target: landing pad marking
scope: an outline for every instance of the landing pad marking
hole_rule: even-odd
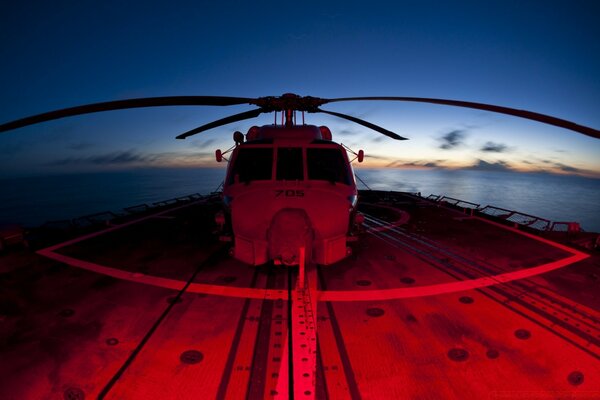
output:
[[[201,199],[190,203],[152,214],[121,224],[115,225],[108,228],[66,241],[36,252],[39,254],[44,251],[53,251],[66,246],[70,245],[108,233],[148,220],[162,216],[171,212],[207,201],[205,199]]]
[[[492,276],[469,280],[406,288],[401,288],[352,291],[335,291],[329,290],[316,292],[317,301],[335,302],[333,301],[365,301],[402,299],[438,295],[470,290],[491,286],[531,277],[564,267],[590,257],[587,254],[561,244],[515,229],[480,218],[474,217],[485,222],[530,238],[570,253],[570,257],[526,269]],[[187,282],[172,279],[130,272],[78,259],[54,252],[63,247],[77,243],[140,222],[198,203],[201,201],[195,202],[147,216],[133,221],[74,239],[37,251],[38,254],[69,265],[123,280],[176,290],[181,290]],[[247,288],[197,283],[191,283],[186,292],[199,293],[230,297],[277,300],[278,299],[287,300],[287,293],[283,290]]]

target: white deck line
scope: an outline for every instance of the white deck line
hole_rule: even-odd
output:
[[[538,275],[564,267],[585,259],[590,255],[564,245],[509,227],[478,217],[473,217],[485,222],[541,242],[572,254],[563,259],[517,271],[476,279],[405,288],[372,290],[332,291],[316,291],[318,301],[362,301],[385,300],[430,296],[470,290],[492,286]],[[72,266],[80,268],[119,279],[176,290],[180,290],[186,285],[185,281],[171,279],[130,272],[82,260],[56,253],[57,249],[117,230],[127,226],[201,202],[195,202],[147,216],[133,221],[74,239],[37,251],[38,254]],[[267,289],[260,289],[193,283],[187,288],[188,292],[234,297],[260,299],[287,299],[286,291]]]

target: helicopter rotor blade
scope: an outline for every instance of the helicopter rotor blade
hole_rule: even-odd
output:
[[[383,134],[393,139],[400,140],[408,140],[408,139],[386,129],[371,123],[355,117],[348,115],[316,108],[316,112],[320,112],[332,115],[341,118],[346,119],[364,126]]]
[[[214,96],[170,96],[168,97],[157,97],[130,99],[96,103],[68,108],[53,111],[31,116],[0,125],[0,132],[6,131],[34,124],[57,119],[84,114],[125,109],[164,106],[224,106],[246,104],[250,104],[254,99],[249,98]]]
[[[268,112],[260,108],[252,110],[230,116],[212,122],[186,132],[177,136],[176,139],[184,139],[188,137],[207,130],[224,125],[235,122],[257,117],[264,112]]]
[[[429,103],[453,106],[483,110],[498,113],[510,115],[540,122],[574,131],[596,138],[600,138],[600,131],[595,129],[577,124],[573,122],[543,114],[534,112],[506,107],[473,102],[444,99],[413,97],[352,97],[346,98],[322,99],[324,103],[346,101],[371,100],[397,101]]]
[[[177,96],[130,99],[96,103],[57,110],[27,117],[0,125],[0,132],[6,131],[34,124],[66,117],[92,113],[123,109],[166,106],[223,106],[247,104],[259,106],[259,109],[220,120],[180,135],[184,137],[224,124],[254,117],[262,112],[281,111],[285,109],[293,109],[311,112],[322,112],[346,119],[370,128],[397,140],[406,139],[381,127],[348,115],[318,109],[321,105],[334,102],[373,100],[415,102],[454,106],[482,110],[514,116],[539,122],[575,131],[596,138],[600,138],[600,131],[595,129],[562,119],[535,112],[488,104],[446,99],[411,97],[353,97],[326,99],[307,96],[303,97],[288,94],[278,97],[253,98],[218,96]]]

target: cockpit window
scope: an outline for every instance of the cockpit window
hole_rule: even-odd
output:
[[[303,180],[303,163],[302,148],[298,147],[279,147],[277,155],[277,172],[276,174],[277,180]]]
[[[345,159],[339,149],[335,148],[307,148],[307,157],[308,179],[311,180],[325,180],[331,182],[337,182],[349,185],[350,183],[350,176],[347,168]]]
[[[273,152],[272,148],[240,148],[239,150],[233,166],[229,182],[231,184],[238,182],[247,183],[257,180],[270,180],[272,176]]]

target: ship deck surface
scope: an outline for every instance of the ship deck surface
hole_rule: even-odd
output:
[[[0,256],[0,399],[99,399],[294,398],[499,399],[600,398],[600,263],[598,253],[586,253],[531,234],[408,195],[395,194],[383,204],[365,204],[366,230],[354,247],[353,255],[334,266],[306,265],[303,275],[298,268],[244,265],[228,256],[227,244],[217,241],[211,231],[214,203],[205,199],[154,212],[131,221],[37,249],[13,249]]]

